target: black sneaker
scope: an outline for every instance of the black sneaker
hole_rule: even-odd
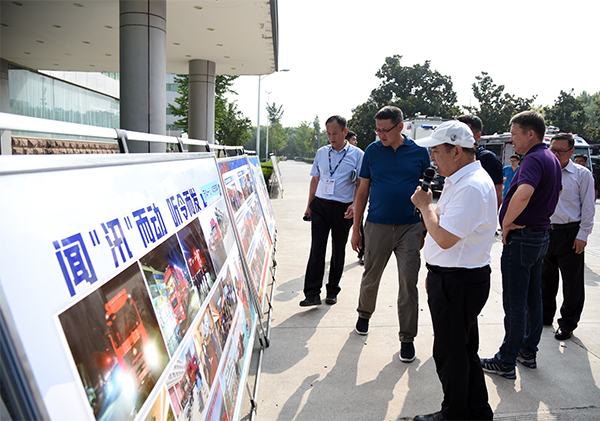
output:
[[[333,295],[328,295],[326,298],[325,302],[330,305],[333,305],[337,303],[337,296]]]
[[[412,342],[401,342],[401,347],[399,355],[399,358],[402,362],[409,363],[415,360],[416,357],[415,352],[414,343]]]
[[[355,328],[356,333],[360,334],[361,335],[367,335],[369,332],[369,319],[359,317]]]
[[[480,359],[481,364],[483,371],[492,374],[496,374],[508,379],[516,379],[516,373],[514,367],[510,368],[504,364],[498,361],[494,358],[487,359]]]
[[[526,367],[533,369],[537,368],[536,357],[536,355],[532,353],[533,354],[526,354],[520,351],[517,357],[517,361]]]
[[[308,296],[298,304],[301,306],[304,307],[319,305],[323,304],[322,303],[320,298],[317,294],[313,296]]]

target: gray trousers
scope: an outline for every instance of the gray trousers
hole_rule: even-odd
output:
[[[365,245],[364,266],[364,271],[361,282],[359,301],[357,310],[361,318],[370,319],[375,310],[378,291],[383,272],[393,251],[396,258],[398,273],[398,282],[399,286],[397,304],[399,327],[399,338],[401,342],[412,342],[417,334],[418,320],[418,291],[417,286],[420,263],[420,254],[419,249],[422,233],[422,224],[392,225],[371,223],[367,221],[364,228],[366,241]]]

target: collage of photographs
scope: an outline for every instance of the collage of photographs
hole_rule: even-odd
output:
[[[272,235],[268,230],[263,210],[268,206],[261,204],[259,189],[254,186],[259,183],[252,184],[257,178],[251,164],[247,158],[226,160],[219,162],[220,172],[225,185],[225,190],[234,218],[237,231],[242,247],[243,254],[253,281],[254,293],[259,303],[259,311],[263,306],[269,260],[272,249]],[[260,172],[260,183],[265,190],[264,178]]]
[[[252,296],[267,279],[248,280],[246,254],[260,247],[260,266],[268,266],[269,235],[256,192],[254,174],[249,168],[247,158],[242,158],[245,172],[224,190],[229,193],[213,201],[193,219],[125,269],[58,315],[58,321],[95,420],[233,420],[241,388],[240,381],[247,372],[255,324],[258,316]],[[240,250],[232,229],[247,233],[247,243]],[[235,204],[242,224],[234,224],[227,209],[226,199],[233,209]],[[252,239],[257,227],[261,227],[260,240]],[[255,266],[257,253],[253,252]],[[259,273],[266,277],[266,270]]]

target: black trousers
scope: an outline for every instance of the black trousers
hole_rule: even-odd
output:
[[[309,259],[306,270],[304,284],[304,296],[320,295],[325,269],[325,257],[328,239],[331,231],[332,243],[332,253],[329,272],[329,278],[326,287],[328,296],[335,296],[342,290],[339,286],[344,267],[346,245],[353,220],[344,218],[344,214],[350,204],[321,199],[317,197],[310,203],[311,215],[311,247]]]
[[[477,317],[486,303],[489,294],[491,270],[489,266],[475,269],[447,269],[428,265],[427,287],[428,291],[428,302],[432,318],[434,334],[433,356],[442,386],[444,397],[441,410],[447,420],[493,420],[493,413],[489,405],[486,385],[478,354],[479,340]]]
[[[563,303],[560,309],[561,316],[558,320],[558,325],[565,330],[572,331],[577,327],[584,305],[585,296],[584,279],[584,253],[576,254],[573,247],[579,228],[574,227],[562,230],[549,230],[550,238],[548,251],[543,261],[541,282],[543,309],[543,320],[545,324],[552,324],[556,310],[556,299],[559,283],[559,270],[562,278],[563,290]]]

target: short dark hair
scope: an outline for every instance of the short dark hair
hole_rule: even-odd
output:
[[[514,154],[510,156],[510,159],[516,159],[520,162],[521,161],[521,157],[519,155],[515,154]]]
[[[567,140],[569,148],[570,149],[574,147],[574,143],[575,143],[574,139],[572,135],[568,133],[561,132],[553,136],[551,140],[553,141],[556,140]]]
[[[539,113],[534,110],[528,110],[519,113],[512,117],[510,121],[510,125],[517,124],[525,131],[533,130],[540,140],[544,139],[546,128],[544,117]]]
[[[348,130],[347,135],[345,137],[346,140],[348,140],[352,138],[353,137],[357,136],[355,132],[350,130]]]
[[[574,159],[577,158],[583,158],[585,161],[587,165],[587,155],[583,154],[576,154],[575,156],[574,154]]]
[[[397,107],[388,105],[384,107],[378,111],[374,118],[377,120],[392,120],[392,123],[398,123],[403,121],[403,113],[401,109]]]
[[[467,114],[459,116],[455,119],[466,124],[470,126],[475,134],[480,133],[482,132],[483,126],[482,120],[477,116],[472,114]]]
[[[326,121],[325,125],[335,122],[339,125],[342,130],[346,128],[347,126],[347,121],[345,118],[338,115],[336,115],[329,117]]]

